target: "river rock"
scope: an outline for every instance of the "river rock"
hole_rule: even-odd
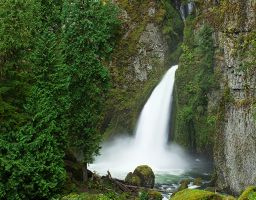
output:
[[[172,194],[171,200],[234,200],[234,198],[231,198],[229,195],[228,197],[221,195],[217,193],[202,190],[198,190],[196,189],[194,190],[190,189],[187,189],[180,191],[173,196]]]
[[[133,173],[131,172],[128,173],[125,179],[125,183],[126,182],[129,184],[138,186],[142,187],[153,188],[154,186],[155,180],[155,176],[152,170],[149,166],[145,165],[141,165],[136,168]]]
[[[202,183],[202,178],[195,178],[193,181],[193,185],[200,186],[202,186],[203,182]]]
[[[162,194],[159,192],[155,190],[149,190],[148,193],[149,200],[162,200]]]
[[[131,185],[137,186],[141,186],[141,181],[140,177],[139,177],[131,172],[129,172],[126,177],[125,179],[125,183],[126,182]]]

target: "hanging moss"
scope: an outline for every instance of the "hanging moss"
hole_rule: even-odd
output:
[[[206,152],[210,153],[212,151],[214,130],[215,130],[216,115],[216,111],[208,112],[208,95],[210,91],[218,87],[218,86],[214,72],[213,62],[214,56],[214,49],[212,35],[212,31],[210,27],[206,25],[202,26],[197,32],[193,32],[195,19],[191,16],[187,19],[184,34],[183,52],[180,59],[179,68],[176,74],[175,96],[176,108],[176,119],[174,140],[191,150],[195,150],[198,152]]]

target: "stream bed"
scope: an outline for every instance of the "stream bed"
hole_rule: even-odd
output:
[[[207,160],[205,157],[190,156],[189,161],[190,159],[190,168],[182,169],[177,168],[171,169],[160,170],[154,169],[153,170],[155,174],[155,188],[160,191],[161,191],[163,196],[163,200],[169,200],[172,193],[177,190],[180,184],[179,184],[181,180],[187,179],[194,180],[192,179],[201,178],[202,180],[202,186],[197,186],[193,185],[192,181],[189,186],[190,189],[200,188],[202,189],[208,187],[211,180],[211,175],[213,170],[213,166],[212,161]],[[92,165],[88,166],[90,170],[94,171],[100,175],[106,175],[108,170],[109,170],[112,175],[112,177],[124,180],[129,171],[133,171],[134,169],[129,170],[122,168],[122,163],[119,169],[117,165],[114,169],[108,168],[104,165]]]
[[[179,184],[181,180],[187,179],[191,179],[192,180],[197,178],[201,178],[202,180],[202,186],[194,186],[192,182],[189,184],[189,188],[193,189],[198,188],[202,189],[207,188],[211,180],[212,172],[213,171],[212,162],[207,160],[204,158],[196,158],[192,159],[191,168],[187,170],[179,170],[161,171],[156,171],[155,174],[156,180],[155,186],[158,190],[162,191],[163,199],[165,200],[169,200],[172,193],[176,191],[180,184]]]

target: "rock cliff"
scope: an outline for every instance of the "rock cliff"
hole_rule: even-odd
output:
[[[219,5],[223,13],[223,19],[222,26],[215,32],[217,52],[216,55],[216,64],[222,70],[221,88],[220,88],[222,95],[226,89],[230,92],[230,98],[222,103],[223,120],[219,121],[219,129],[216,136],[214,156],[217,176],[217,186],[223,189],[227,189],[237,194],[244,190],[246,186],[256,184],[256,122],[254,117],[255,89],[256,68],[255,61],[255,46],[256,16],[256,2],[251,0],[245,1],[230,0]]]
[[[186,27],[184,32],[185,36],[184,43],[185,48],[180,61],[180,68],[177,73],[176,96],[177,105],[175,137],[177,141],[185,146],[189,146],[200,152],[208,151],[207,145],[213,143],[210,151],[214,158],[216,177],[216,183],[219,188],[237,194],[241,192],[246,186],[256,184],[256,121],[254,117],[255,113],[256,44],[256,2],[252,0],[243,1],[241,0],[210,0],[204,1],[196,0],[195,3],[196,10],[185,21]],[[211,36],[213,40],[214,53],[211,72],[197,69],[201,67],[205,70],[205,66],[201,62],[200,56],[207,54],[207,51],[203,54],[192,49],[200,49],[200,41],[204,41],[206,47],[209,40],[204,40],[205,34],[200,35],[200,29],[205,26],[209,26],[212,31]],[[179,96],[185,90],[190,96],[191,101],[185,103]],[[200,73],[205,76],[211,77],[213,81],[204,82],[200,81]],[[188,70],[191,76],[199,77],[187,81],[180,78],[188,75]],[[188,87],[191,83],[197,83],[196,88]],[[203,94],[206,98],[199,100],[198,94]],[[199,120],[198,116],[205,117],[206,120]],[[183,118],[183,125],[178,121]],[[203,87],[209,83],[207,90]],[[203,137],[208,138],[205,140],[199,140]],[[202,132],[202,128],[208,130]],[[187,131],[187,135],[182,134]]]
[[[112,87],[109,98],[107,102],[107,108],[105,117],[105,121],[102,127],[102,131],[105,132],[107,137],[113,134],[128,132],[132,131],[135,125],[138,114],[147,98],[150,93],[168,67],[170,62],[174,62],[173,57],[178,58],[173,54],[179,54],[176,50],[182,39],[183,24],[178,12],[174,8],[169,1],[159,1],[155,0],[149,1],[137,1],[115,0],[116,3],[120,9],[121,13],[120,17],[123,23],[120,32],[118,41],[111,60],[109,67],[112,79]]]

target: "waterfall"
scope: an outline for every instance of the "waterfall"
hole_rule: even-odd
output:
[[[113,176],[123,178],[130,171],[134,170],[137,165],[148,164],[156,172],[161,172],[175,174],[179,173],[188,167],[186,156],[181,149],[181,148],[174,144],[170,145],[167,143],[169,131],[169,122],[171,110],[173,87],[174,86],[175,72],[178,66],[172,66],[166,73],[160,82],[154,90],[145,105],[140,115],[134,137],[131,138],[127,137],[122,137],[108,143],[104,144],[100,156],[96,158],[95,163],[89,166],[89,168],[96,171],[101,174],[105,174],[109,169]]]
[[[161,81],[154,90],[145,105],[140,115],[136,131],[135,138],[135,143],[139,148],[143,155],[145,151],[150,152],[156,154],[161,153],[167,145],[168,136],[169,132],[169,121],[171,110],[172,97],[174,81],[175,77],[175,72],[178,66],[173,66],[166,73]],[[145,154],[150,158],[152,154]]]

